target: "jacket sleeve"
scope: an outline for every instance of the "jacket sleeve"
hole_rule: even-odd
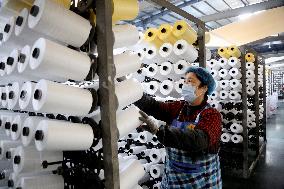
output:
[[[185,131],[178,128],[171,127],[165,126],[161,126],[157,134],[158,140],[167,147],[170,147],[191,152],[207,151],[210,147],[218,146],[221,134],[221,118],[220,114],[216,109],[210,108],[201,113],[199,121],[194,129],[186,129]]]
[[[161,126],[157,134],[158,139],[165,147],[169,147],[190,152],[200,152],[207,149],[208,147],[208,137],[206,133],[201,130],[197,129],[187,129],[184,131],[178,128],[171,127],[167,126]]]
[[[208,136],[209,146],[212,150],[213,148],[216,150],[218,149],[221,136],[222,132],[222,120],[220,112],[219,112],[214,108],[208,108],[208,109],[202,112],[200,116],[200,120],[197,125],[196,128],[201,130],[207,134]]]
[[[182,107],[182,103],[178,101],[170,102],[163,102],[157,101],[153,98],[144,93],[142,98],[138,101],[134,103],[137,107],[149,115],[150,115],[159,120],[164,121],[169,124],[173,121],[172,120],[176,118],[179,112],[181,107]]]

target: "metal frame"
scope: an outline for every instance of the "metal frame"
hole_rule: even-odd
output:
[[[103,1],[96,1],[97,13],[97,26],[96,30],[98,50],[98,72],[100,79],[100,84],[99,97],[101,104],[101,123],[103,131],[103,147],[104,155],[105,177],[106,181],[105,184],[105,188],[110,189],[110,188],[117,189],[119,188],[119,168],[117,153],[118,153],[117,146],[117,142],[118,136],[116,124],[116,118],[117,100],[115,96],[114,83],[113,45],[112,22],[110,15],[112,14],[112,0],[105,0]],[[241,60],[241,70],[242,76],[241,80],[242,84],[242,99],[243,117],[242,124],[244,129],[243,136],[243,170],[242,175],[244,178],[248,178],[252,172],[265,146],[265,142],[258,150],[256,159],[249,165],[248,152],[248,143],[247,120],[247,107],[246,74],[245,57],[246,51],[254,51],[243,45],[240,49],[242,53]],[[201,67],[206,67],[205,52],[205,23],[199,19],[189,14],[185,11],[174,5],[166,0],[150,0],[153,2],[185,18],[197,24],[198,28],[199,61]],[[259,112],[259,100],[258,95],[255,99],[256,111],[256,118],[257,127],[259,127],[259,122],[258,118]],[[255,90],[257,95],[258,93],[258,73],[256,68],[255,72],[256,74],[255,81]],[[264,114],[264,121],[266,121],[266,114]],[[255,55],[257,58],[257,54],[255,51]],[[264,87],[264,93],[266,88]]]
[[[100,11],[96,11],[97,16],[96,31],[97,38],[98,56],[98,72],[100,80],[99,81],[99,95],[101,115],[102,136],[104,159],[103,157],[104,162],[105,186],[106,189],[119,189],[120,183],[119,175],[118,148],[117,146],[118,136],[116,121],[117,100],[115,95],[114,80],[115,70],[114,72],[113,51],[113,46],[114,42],[112,28],[112,17],[109,15],[112,15],[112,0],[105,0],[101,1],[96,1],[96,8]]]
[[[211,4],[206,1],[202,0],[185,0],[182,2],[177,4],[176,6],[181,9],[183,8],[190,7],[195,9],[204,15],[199,18],[202,20],[206,23],[211,21],[217,23],[215,24],[219,25],[221,24],[217,21],[219,20],[226,19],[231,23],[232,22],[231,18],[232,18],[245,13],[271,9],[274,8],[284,5],[282,1],[276,0],[272,0],[268,2],[267,1],[263,1],[255,4],[249,5],[249,3],[243,3],[244,6],[233,9],[232,8],[226,1],[222,0],[226,5],[229,9],[230,10],[220,11],[216,11],[216,10]],[[139,17],[135,24],[138,26],[143,26],[143,27],[149,23],[154,22],[154,20],[159,20],[162,16],[167,15],[173,17],[173,15],[169,15],[170,11],[166,9],[161,9],[161,10],[150,15],[144,15]],[[204,2],[217,12],[209,15],[208,15],[201,12],[200,11],[196,6],[191,6],[199,2]],[[213,28],[211,27],[207,27],[211,29]],[[148,0],[146,1],[150,1],[152,0]],[[175,3],[177,2],[172,2]]]
[[[266,106],[265,95],[263,101],[265,110],[263,118],[264,120],[263,127],[265,133],[264,138],[264,142],[260,145],[259,138],[259,97],[258,74],[258,65],[261,61],[262,57],[258,56],[257,52],[250,48],[246,46],[239,47],[242,54],[240,58],[241,64],[241,72],[242,76],[241,80],[242,86],[242,108],[243,120],[242,118],[243,134],[242,152],[243,160],[242,169],[236,170],[223,170],[225,174],[237,177],[241,177],[246,179],[250,177],[254,170],[260,157],[266,146],[266,129],[265,131],[266,123],[266,111],[265,104]],[[245,55],[248,51],[254,54],[256,59],[255,66],[255,88],[254,86],[255,93],[254,106],[255,104],[256,126],[257,131],[255,136],[257,137],[256,146],[257,147],[255,151],[255,155],[252,160],[249,155],[251,151],[249,148],[247,118],[247,112],[248,108],[247,101],[247,97],[246,74],[246,66]],[[263,69],[265,70],[265,65],[263,65]],[[263,79],[265,82],[265,76]],[[265,91],[265,85],[264,88]]]
[[[257,139],[257,143],[256,144],[258,150],[260,145],[259,140],[259,94],[258,77],[258,71],[259,59],[258,55],[254,50],[253,53],[255,57],[255,68],[254,72],[255,76],[255,88],[254,86],[255,94],[255,99],[254,104],[256,108],[255,111],[256,118],[255,120],[257,131],[256,135]],[[257,157],[259,155],[259,151],[257,151],[256,154]]]
[[[249,178],[253,171],[266,145],[266,110],[265,106],[266,106],[265,95],[264,98],[263,97],[264,102],[263,102],[265,110],[263,118],[265,120],[265,124],[263,123],[264,128],[263,128],[265,131],[264,142],[260,147],[259,138],[259,97],[258,76],[258,65],[260,61],[259,58],[258,53],[254,50],[246,46],[242,46],[241,45],[240,50],[242,52],[241,61],[242,62],[241,67],[242,79],[241,77],[242,87],[242,98],[243,118],[242,122],[243,130],[243,159],[244,157],[243,164],[242,177],[247,179],[248,178]],[[256,108],[255,110],[256,120],[255,119],[257,131],[256,135],[257,139],[257,145],[256,156],[252,163],[250,165],[249,160],[248,153],[249,149],[248,146],[247,115],[247,108],[248,110],[247,101],[246,80],[246,66],[245,55],[248,51],[249,52],[253,53],[256,59],[255,66],[255,88],[254,86],[255,94],[255,99],[254,103]],[[263,81],[265,81],[265,77],[264,75]],[[265,63],[263,69],[265,70]],[[264,89],[266,88],[264,82]],[[264,96],[266,93],[264,90]]]
[[[275,0],[271,0],[269,1],[265,1],[258,3],[234,9],[231,9],[231,10],[213,14],[202,17],[200,18],[205,22],[207,22],[219,20],[229,18],[236,17],[236,16],[250,12],[255,12],[263,10],[266,10],[278,7],[284,5],[283,1]]]
[[[274,71],[271,71],[272,75],[271,73],[272,81],[272,94],[273,94],[275,90],[276,92],[276,88],[274,84],[275,82],[275,75]]]
[[[206,56],[205,39],[205,31],[203,27],[201,26],[203,25],[198,25],[198,43],[199,49],[198,53],[199,61],[199,66],[205,68],[206,68]]]
[[[242,175],[244,178],[248,178],[249,177],[248,166],[249,168],[248,157],[248,143],[247,118],[247,108],[248,110],[247,102],[247,98],[246,79],[246,72],[245,55],[247,51],[246,47],[241,45],[240,50],[242,54],[241,57],[241,70],[242,78],[241,76],[242,90],[242,108],[243,118],[242,122],[243,130],[243,171]]]
[[[283,77],[284,75],[284,71],[282,70],[272,70],[272,82],[271,84],[273,89],[272,92],[273,93],[274,91],[279,92],[279,85],[282,86],[283,84],[283,80],[281,79],[279,80],[279,77],[278,77],[280,73],[280,78],[284,78]],[[278,82],[280,81],[280,83]]]
[[[112,9],[112,0],[105,0],[101,1],[96,1],[96,14],[97,18],[96,29],[96,34],[98,54],[98,74],[100,79],[99,82],[99,96],[101,115],[101,124],[103,132],[103,143],[104,163],[105,185],[105,189],[119,189],[120,185],[119,180],[119,173],[118,150],[117,146],[118,136],[116,121],[117,99],[115,95],[114,74],[115,76],[113,57],[113,44],[114,42],[112,30]],[[150,0],[162,6],[182,16],[191,21],[195,22],[198,26],[199,62],[201,67],[206,67],[205,48],[205,23],[165,0]]]
[[[256,51],[250,48],[247,48],[247,52],[248,51],[254,54],[255,58],[255,72],[254,70],[255,76],[255,99],[256,100],[254,102],[256,110],[255,108],[256,121],[255,119],[257,132],[256,135],[257,140],[256,147],[257,145],[256,155],[254,160],[250,165],[248,171],[244,171],[248,174],[243,178],[249,178],[252,173],[254,170],[260,158],[260,156],[264,150],[266,146],[266,121],[265,124],[263,122],[264,136],[264,141],[260,146],[260,140],[259,142],[260,137],[259,130],[260,129],[259,122],[259,95],[258,76],[258,65],[259,65],[261,61],[265,68],[265,63],[263,63],[261,59],[263,58],[261,57],[260,57]],[[264,119],[266,118],[266,112],[264,112],[263,120]],[[263,101],[265,98],[265,96],[263,96]],[[265,84],[266,83],[262,84],[265,85]],[[264,78],[265,80],[265,75]]]
[[[209,7],[215,11],[215,12],[220,13],[220,11],[216,9],[216,8],[206,1],[203,2],[209,6]],[[231,10],[233,8],[229,6],[226,1],[222,0]],[[232,22],[229,18],[225,19],[230,23],[232,23]],[[218,21],[217,23],[219,23]]]
[[[267,140],[266,135],[266,125],[267,119],[266,110],[267,112],[266,107],[266,96],[267,98],[266,93],[266,76],[265,61],[264,62],[265,58],[263,57],[261,57],[262,61],[263,69],[263,105],[264,109],[263,118],[263,124],[264,138],[264,142],[268,141]]]
[[[274,74],[272,70],[271,71],[271,75],[270,73],[271,79],[271,96],[274,92],[274,87],[273,82],[274,84],[274,80],[273,77],[274,79]]]
[[[142,17],[138,18],[141,20],[133,24],[140,26],[143,26],[141,25],[146,24],[152,22],[152,21],[170,13],[172,11],[168,9],[169,10],[163,10],[160,12],[154,15],[148,16],[146,18]],[[181,9],[195,3],[200,2],[200,0],[188,0],[178,5],[173,5],[176,7],[181,10],[183,10]],[[155,2],[155,3],[161,6],[162,6],[159,2]],[[153,2],[155,1],[150,0],[146,0],[149,2]],[[194,20],[188,19],[192,21]],[[178,13],[177,13],[177,14],[181,15]],[[201,0],[203,1],[205,0]],[[171,2],[170,4],[172,4]],[[174,10],[173,12],[175,12]]]
[[[269,73],[270,79],[270,88],[269,86],[270,90],[270,95],[272,95],[274,90],[273,89],[273,75],[272,70],[270,74]]]
[[[247,178],[249,178],[254,170],[260,158],[260,156],[264,151],[266,147],[266,143],[264,142],[259,149],[258,151],[257,149],[257,153],[260,155],[257,155],[256,159],[252,162],[250,168],[249,166],[248,173],[249,173]]]
[[[201,14],[203,15],[201,16],[206,16],[206,14],[202,11],[198,9],[198,8],[193,5],[190,5],[192,6],[188,6],[193,9]],[[217,21],[213,21],[218,25],[220,26],[218,27],[221,27],[224,26]],[[216,9],[212,9],[215,10],[217,13],[218,11],[219,10],[216,11]],[[206,2],[208,1],[203,1]],[[230,23],[231,23],[231,22],[230,21]]]
[[[151,1],[169,10],[170,11],[174,12],[179,15],[203,27],[203,29],[205,29],[205,25],[204,22],[190,14],[183,10],[171,3],[166,0],[149,0],[147,1]]]

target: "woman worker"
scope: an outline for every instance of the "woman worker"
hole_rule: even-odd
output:
[[[143,110],[139,112],[143,116],[139,118],[147,124],[141,128],[157,135],[159,141],[165,146],[167,154],[165,164],[165,173],[162,180],[161,189],[172,189],[176,188],[180,189],[203,188],[218,189],[222,188],[220,164],[218,154],[219,146],[219,142],[221,134],[221,114],[207,103],[208,95],[211,95],[215,88],[215,82],[212,76],[206,69],[198,67],[190,67],[185,74],[185,81],[182,90],[182,95],[185,101],[164,102],[160,102],[144,94],[142,98],[134,104]],[[159,128],[157,127],[147,114],[151,115],[157,119],[164,121],[168,124]]]

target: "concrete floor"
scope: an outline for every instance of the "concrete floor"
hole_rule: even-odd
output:
[[[223,188],[226,189],[284,189],[284,102],[283,99],[280,103],[276,114],[271,117],[267,122],[267,145],[266,150],[262,156],[254,172],[249,179],[238,179],[231,177],[223,176]]]

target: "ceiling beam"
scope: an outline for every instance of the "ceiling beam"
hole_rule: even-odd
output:
[[[282,61],[283,62],[278,62],[278,64],[265,64],[271,66],[271,68],[273,68],[284,67],[284,62]]]
[[[213,14],[204,16],[200,18],[202,21],[207,22],[221,20],[226,18],[230,18],[238,16],[242,14],[249,13],[258,12],[256,11],[266,10],[282,6],[284,6],[284,1],[280,0],[270,0],[268,1],[267,1],[243,7],[225,11],[223,12]]]
[[[258,40],[250,43],[247,45],[260,45],[264,43],[272,42],[277,41],[284,41],[284,36],[280,35],[278,36],[270,36],[263,39]]]
[[[247,2],[243,2],[245,1],[243,0],[240,1],[245,5],[243,6],[247,6]]]
[[[177,20],[181,20],[182,18],[183,17],[180,18],[176,16],[172,13],[168,14],[168,16],[170,16],[176,19]],[[211,27],[205,23],[206,28],[208,28],[208,30],[211,30],[215,29]],[[204,2],[206,2],[205,0]]]
[[[274,69],[270,69],[273,71],[284,71],[284,68],[272,68]]]
[[[266,65],[272,65],[279,64],[283,64],[284,62],[283,60],[279,60],[281,61],[270,62],[272,63],[266,63]]]
[[[133,23],[137,26],[140,26],[147,25],[147,24],[152,22],[157,19],[161,18],[161,17],[170,13],[172,13],[172,11],[167,9],[164,9],[159,12],[154,14],[150,14],[149,16],[142,17],[136,22]],[[176,6],[181,9],[187,6],[194,4],[198,2],[205,1],[203,0],[187,0],[177,5]],[[151,2],[150,0],[149,2]]]
[[[171,13],[167,15],[169,15],[170,16],[176,19],[176,20],[180,20],[181,18],[178,17]]]
[[[205,3],[212,9],[218,13],[220,13],[220,11],[216,9],[216,8],[206,1],[203,2]],[[222,0],[231,10],[232,8],[232,7],[228,5],[226,1]],[[231,24],[231,20],[227,19],[227,22],[228,20]]]
[[[165,19],[162,17],[158,20],[160,20],[165,23],[170,23],[170,21]]]
[[[222,0],[231,10],[232,8],[225,0]],[[218,12],[219,12],[219,11],[218,10]]]
[[[207,15],[206,14],[194,6],[192,5],[193,6],[189,6],[198,12],[203,15]],[[221,24],[217,21],[214,22],[221,27],[222,26],[224,25]]]
[[[261,46],[253,47],[255,51],[259,52],[258,53],[264,54],[268,53],[267,54],[269,53],[270,54],[274,52],[278,52],[277,53],[284,51],[284,44],[272,44],[271,46],[270,44],[270,48],[267,44],[266,46]]]
[[[284,56],[284,51],[280,52],[272,52],[262,53],[260,54],[266,58],[275,57],[277,57]]]

